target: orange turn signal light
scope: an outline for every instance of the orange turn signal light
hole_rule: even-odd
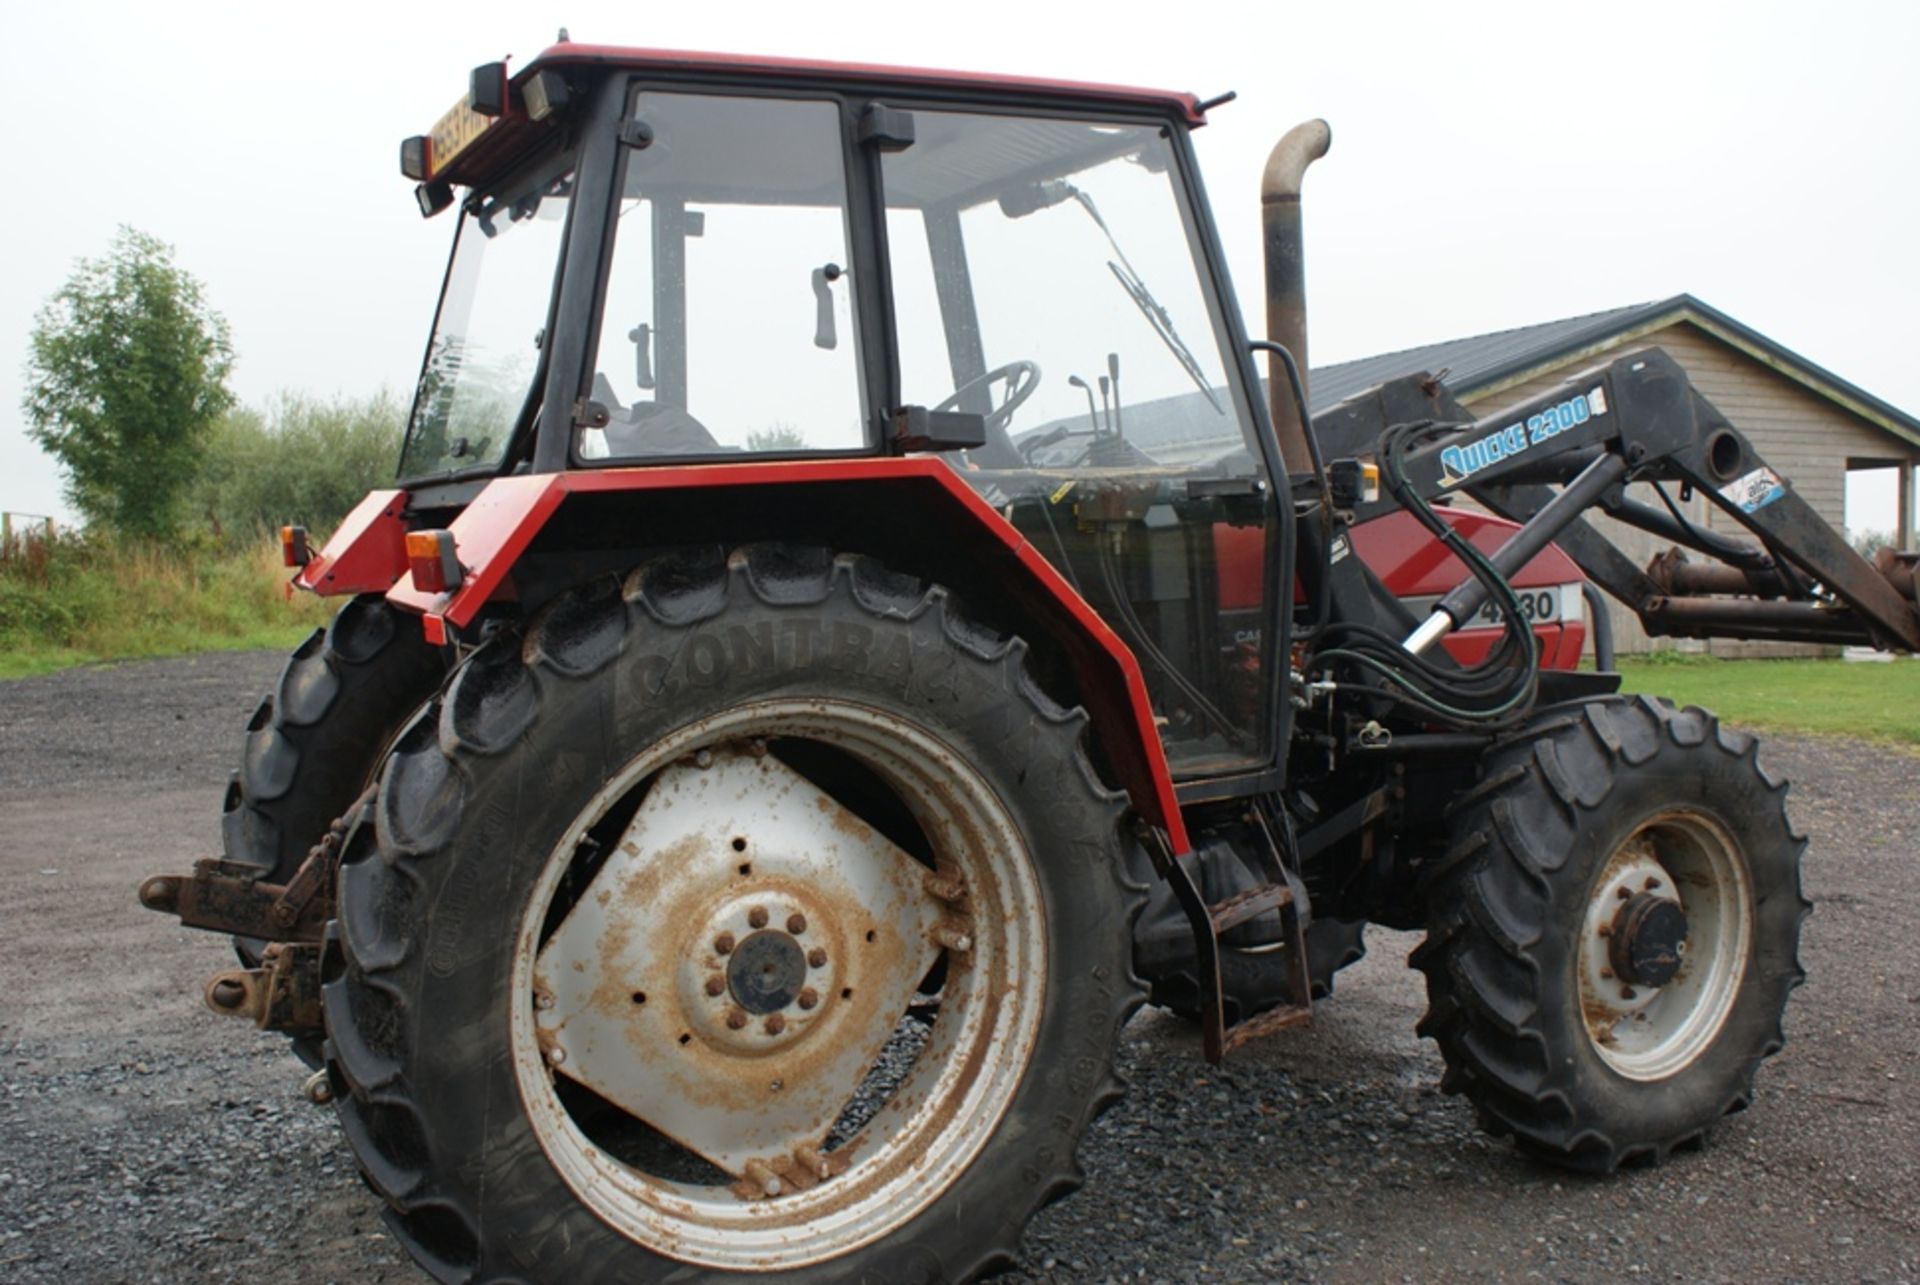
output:
[[[459,588],[463,579],[463,571],[457,558],[454,537],[450,531],[429,529],[407,533],[405,543],[412,580],[418,590],[429,593],[441,593]]]
[[[312,555],[306,529],[298,525],[289,525],[280,527],[280,539],[284,565],[295,568],[302,567],[311,561]]]

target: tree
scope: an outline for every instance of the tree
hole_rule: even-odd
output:
[[[782,421],[765,428],[749,431],[746,442],[746,450],[753,452],[795,451],[807,448],[804,433],[789,423]]]
[[[1853,549],[1863,557],[1871,559],[1880,548],[1894,546],[1894,532],[1876,529],[1868,529],[1852,537],[1851,542]]]
[[[175,532],[184,492],[193,479],[207,434],[233,402],[226,385],[233,358],[226,322],[206,304],[200,282],[174,264],[171,246],[124,225],[104,258],[80,261],[71,277],[38,313],[30,342],[29,389],[23,400],[31,437],[64,466],[67,496],[82,515],[120,534],[142,538],[165,537]]]
[[[323,400],[296,393],[282,393],[264,412],[242,405],[223,416],[210,432],[203,461],[189,490],[187,509],[195,520],[204,520],[213,536],[230,545],[245,544],[284,523],[298,523],[324,537],[370,489],[392,483],[406,409],[389,394],[383,392],[368,398]]]

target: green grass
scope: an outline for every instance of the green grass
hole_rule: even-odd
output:
[[[1920,660],[1899,657],[1888,663],[1849,662],[1840,660],[1724,660],[1708,657],[1658,653],[1646,658],[1622,657],[1623,690],[1663,696],[1681,705],[1701,705],[1733,723],[1757,729],[1853,737],[1920,748]]]
[[[265,541],[239,552],[190,551],[118,544],[76,537],[15,542],[0,551],[0,679],[37,674],[86,663],[231,649],[288,648],[329,617],[334,605],[303,594],[286,597],[287,572],[273,543]]]

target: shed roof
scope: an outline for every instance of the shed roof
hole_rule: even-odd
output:
[[[1423,371],[1441,373],[1456,396],[1470,400],[1522,382],[1550,369],[1684,321],[1909,443],[1920,447],[1920,421],[1686,293],[1665,299],[1504,331],[1452,340],[1314,369],[1310,375],[1311,401],[1316,412],[1385,380]]]

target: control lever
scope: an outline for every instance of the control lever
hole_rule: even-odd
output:
[[[1113,397],[1112,415],[1109,427],[1115,436],[1123,436],[1119,371],[1119,361],[1117,352],[1110,352],[1107,359]]]
[[[837,339],[831,283],[841,278],[845,271],[838,265],[830,262],[821,267],[814,269],[811,276],[817,306],[814,345],[822,350],[831,350],[837,348]]]
[[[650,390],[655,388],[655,378],[651,366],[650,353],[652,329],[647,323],[640,323],[627,333],[635,348],[635,382],[640,389]]]

